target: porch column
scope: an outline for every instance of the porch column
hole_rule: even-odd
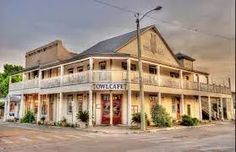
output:
[[[40,121],[41,117],[41,108],[42,110],[41,105],[41,96],[42,95],[38,94],[38,109],[37,118],[37,122]]]
[[[63,80],[64,70],[64,66],[62,64],[60,67],[60,83],[62,87]]]
[[[131,118],[132,120],[131,111],[131,103],[132,105],[131,101],[132,103],[131,98],[131,85],[130,87],[131,83],[130,68],[131,63],[130,59],[127,59],[127,73],[128,87],[127,102],[127,125],[130,126],[131,126]]]
[[[233,99],[231,97],[230,100],[231,110],[232,118],[230,118],[235,120],[234,106]]]
[[[198,98],[199,106],[199,120],[202,120],[202,107],[201,96],[199,94]]]
[[[63,94],[64,93],[60,92],[59,97],[59,107],[58,116],[58,120],[59,122],[62,118],[62,106],[63,98]]]
[[[219,99],[217,97],[217,120],[220,119],[220,112],[219,103]]]
[[[183,72],[184,71],[180,70],[180,88],[183,89]]]
[[[161,92],[158,92],[158,104],[161,105]]]
[[[199,74],[197,74],[197,78],[198,86],[198,90],[200,90],[200,78]]]
[[[159,87],[161,83],[159,82],[161,82],[160,73],[160,65],[157,65],[157,71],[158,81],[158,85]]]
[[[8,118],[9,112],[9,105],[8,107],[9,104],[8,95],[5,99],[4,112],[4,120],[5,122]]]
[[[209,118],[210,122],[212,120],[211,107],[211,103],[210,96],[208,96],[208,108]]]
[[[21,119],[23,117],[25,109],[24,95],[25,94],[21,94],[20,108],[19,117]]]
[[[89,118],[89,125],[88,123],[89,127],[92,127],[92,114],[93,116],[92,111],[92,98],[93,100],[92,95],[92,91],[90,88],[89,93],[89,97],[88,101],[89,99],[88,104]]]
[[[184,98],[184,94],[181,94],[181,100],[180,98],[181,106],[181,115],[184,115],[185,113],[185,107]]]
[[[224,116],[223,107],[223,98],[221,96],[220,101],[220,109],[221,117],[220,115],[221,120],[224,120]]]
[[[113,99],[112,92],[110,92],[110,124],[112,127],[113,123]]]

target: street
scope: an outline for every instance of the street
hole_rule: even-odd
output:
[[[35,128],[19,127],[3,123],[0,123],[0,152],[39,152],[62,152],[66,151],[68,152],[73,151],[86,152],[91,151],[102,152],[106,152],[110,151],[115,152],[120,152],[124,151],[133,152],[147,152],[158,151],[169,152],[176,151],[174,152],[189,151],[193,152],[212,151],[227,151],[231,152],[235,151],[235,125],[231,122],[224,123],[220,123],[214,126],[206,127],[182,129],[166,131],[160,131],[156,133],[128,134],[115,134],[93,133],[84,132],[76,129],[66,128],[61,129],[53,128]]]

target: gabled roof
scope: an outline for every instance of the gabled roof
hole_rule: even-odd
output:
[[[195,61],[195,59],[189,56],[182,53],[177,53],[176,55],[177,59],[186,59],[191,61]]]
[[[110,54],[117,53],[116,50],[123,46],[132,39],[136,37],[136,30],[122,35],[121,35],[99,42],[93,46],[86,50],[81,53],[80,54],[80,55],[91,54],[97,53],[104,54]],[[154,26],[152,25],[141,29],[140,31],[141,33]]]

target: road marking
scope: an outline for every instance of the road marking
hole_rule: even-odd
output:
[[[55,138],[64,140],[68,138],[66,138],[61,136],[53,135],[54,138],[55,136]]]
[[[24,137],[19,137],[17,138],[23,141],[33,141],[31,139]]]
[[[5,142],[3,143],[10,144],[14,142],[12,141],[10,141],[12,140],[2,138],[1,141]]]
[[[50,141],[51,139],[45,137],[39,136],[36,137],[36,138],[47,141]]]

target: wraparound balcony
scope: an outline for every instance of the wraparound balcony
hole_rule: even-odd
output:
[[[202,91],[206,92],[210,92],[226,94],[231,94],[230,89],[224,86],[221,86],[209,84],[183,80],[183,82],[182,80],[183,86],[181,86],[181,80],[178,78],[174,78],[166,76],[160,75],[159,78],[157,74],[155,74],[143,73],[143,83],[146,85],[153,85],[163,87],[176,88],[180,89]],[[89,83],[90,73],[90,71],[85,71],[77,73],[60,76],[44,79],[40,81],[40,87],[39,84],[39,79],[27,80],[23,82],[13,83],[10,84],[9,90],[12,91],[17,90],[21,90],[35,88],[39,88],[44,89],[57,87],[64,86],[74,85],[78,84]],[[107,82],[124,82],[122,83],[128,82],[127,71],[119,71],[97,70],[93,70],[92,73],[92,83]],[[138,83],[139,77],[139,75],[137,71],[131,71],[130,74],[131,83]]]

